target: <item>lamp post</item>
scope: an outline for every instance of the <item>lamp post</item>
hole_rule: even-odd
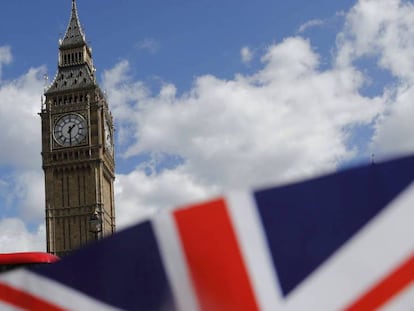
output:
[[[98,240],[98,235],[102,230],[102,221],[100,216],[96,210],[94,212],[89,219],[90,231],[90,232],[94,233],[95,237],[95,240]]]

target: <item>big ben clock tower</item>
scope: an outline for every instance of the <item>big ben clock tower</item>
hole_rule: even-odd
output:
[[[113,139],[114,135],[113,120],[105,96],[97,84],[91,49],[86,41],[77,13],[76,1],[72,0],[72,8],[70,20],[64,37],[59,43],[59,56],[57,73],[52,83],[45,91],[45,96],[40,114],[42,127],[42,156],[45,179],[46,224],[47,236],[47,251],[62,257],[85,244],[113,233],[115,228],[114,185],[115,171]]]

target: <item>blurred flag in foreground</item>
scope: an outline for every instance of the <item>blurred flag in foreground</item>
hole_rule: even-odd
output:
[[[0,309],[11,310],[15,307],[33,310],[216,310],[356,310],[414,310],[414,156],[388,162],[350,170],[300,183],[253,192],[232,192],[227,195],[205,203],[164,211],[148,220],[89,247],[81,250],[53,265],[15,271],[0,276]]]

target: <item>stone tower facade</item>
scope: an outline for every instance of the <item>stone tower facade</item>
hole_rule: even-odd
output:
[[[45,180],[46,223],[47,237],[47,251],[59,256],[63,256],[84,245],[103,236],[112,234],[115,230],[114,184],[115,174],[114,149],[114,131],[113,120],[105,96],[96,81],[91,49],[88,45],[77,14],[76,0],[72,0],[72,8],[70,20],[64,37],[59,43],[59,56],[57,73],[52,83],[45,91],[40,114],[42,127],[42,157]]]

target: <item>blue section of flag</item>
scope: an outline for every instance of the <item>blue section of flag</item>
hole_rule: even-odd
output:
[[[168,282],[151,222],[144,222],[89,247],[81,250],[65,258],[60,262],[46,267],[33,268],[32,271],[57,281],[84,293],[96,299],[116,307],[127,310],[175,310],[172,292]]]
[[[414,156],[402,159],[355,169],[293,185],[256,192],[255,198],[263,225],[274,264],[279,279],[283,294],[287,295],[342,245],[377,214],[414,180]]]

